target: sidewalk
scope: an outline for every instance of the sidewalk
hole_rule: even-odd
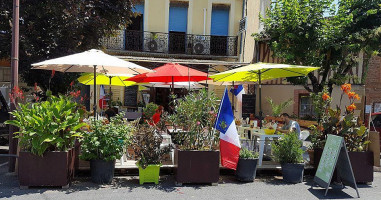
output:
[[[221,176],[218,186],[200,185],[185,185],[181,187],[176,187],[174,183],[174,179],[172,175],[161,176],[160,185],[151,184],[139,185],[137,176],[122,176],[116,177],[112,185],[99,185],[91,183],[89,177],[77,177],[68,190],[52,188],[34,188],[26,190],[19,190],[17,178],[14,174],[7,173],[8,166],[2,166],[0,169],[0,198],[18,199],[22,200],[26,199],[30,200],[39,199],[69,199],[67,200],[84,199],[94,200],[101,199],[193,199],[204,199],[208,200],[219,199],[227,199],[231,200],[240,199],[304,199],[319,199],[324,198],[324,189],[320,188],[309,189],[312,182],[312,177],[308,176],[303,183],[295,184],[287,184],[282,181],[282,177],[276,176],[261,176],[251,183],[243,183],[237,182],[233,176],[225,175]],[[358,185],[361,199],[380,199],[381,193],[381,172],[375,172],[375,179],[372,185]],[[350,188],[346,188],[342,190],[338,189],[329,190],[327,198],[344,199],[356,198],[356,193],[354,189]]]

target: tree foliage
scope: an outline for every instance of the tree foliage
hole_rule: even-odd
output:
[[[130,17],[134,15],[131,9],[135,0],[67,0],[63,1],[51,0],[20,0],[20,73],[22,78],[27,84],[32,85],[36,82],[46,89],[48,86],[50,72],[41,70],[30,70],[32,63],[66,55],[100,47],[99,43],[99,39],[105,36],[113,34],[113,31],[126,26],[130,21]],[[10,58],[11,53],[12,15],[12,1],[8,0],[6,1],[0,1],[0,58]],[[52,93],[64,92],[71,81],[79,75],[71,73],[65,74],[57,73],[52,81],[51,86]]]
[[[329,92],[332,92],[333,85],[341,85],[350,78],[361,83],[366,79],[366,71],[370,57],[380,52],[381,48],[381,0],[339,0],[337,5],[333,4],[334,0],[275,0],[266,13],[266,17],[261,17],[264,27],[263,31],[255,36],[256,40],[265,41],[270,47],[276,57],[282,58],[284,63],[322,67],[320,68],[318,77],[311,73],[306,77],[289,78],[288,80],[295,84],[303,85],[308,91],[316,93],[321,92],[326,84],[329,88]],[[364,53],[363,65],[365,70],[363,77],[349,77],[349,71],[360,63],[359,54]],[[311,85],[307,84],[309,79]]]

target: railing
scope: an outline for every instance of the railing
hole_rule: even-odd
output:
[[[237,44],[238,36],[221,36],[201,35],[187,34],[179,32],[162,33],[160,32],[133,31],[129,30],[124,30],[118,31],[117,36],[101,39],[101,44],[108,49],[133,51],[172,54],[202,55],[225,56],[237,56]]]

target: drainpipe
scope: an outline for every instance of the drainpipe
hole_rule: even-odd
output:
[[[206,13],[207,9],[205,8],[203,8],[203,12],[204,16],[203,21],[204,19],[203,24],[203,35],[206,35],[206,19],[207,11]]]

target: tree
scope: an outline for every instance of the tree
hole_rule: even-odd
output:
[[[266,17],[261,17],[264,27],[262,32],[254,35],[256,40],[264,41],[269,45],[275,56],[281,58],[285,63],[321,67],[319,71],[319,78],[312,73],[305,77],[288,78],[292,84],[302,85],[310,92],[319,93],[327,85],[331,94],[333,85],[341,85],[350,78],[357,80],[362,84],[366,77],[366,73],[361,77],[349,77],[349,71],[359,63],[358,55],[362,52],[364,56],[363,63],[365,73],[368,66],[370,57],[379,53],[381,49],[381,0],[339,0],[337,5],[333,4],[334,0],[275,0],[266,13]],[[307,84],[309,79],[311,85]],[[332,78],[328,75],[332,73]]]
[[[22,80],[31,86],[37,83],[44,88],[48,88],[50,73],[52,72],[41,70],[31,70],[31,64],[37,62],[49,59],[100,47],[99,40],[100,38],[114,34],[114,31],[127,26],[130,21],[130,17],[134,15],[132,8],[135,0],[66,0],[62,1],[52,0],[20,0],[20,72]],[[0,1],[0,58],[10,58],[11,53],[12,15],[12,1]],[[51,82],[51,89],[54,94],[66,92],[70,82],[77,78],[79,74],[68,73],[66,74],[57,72]]]

